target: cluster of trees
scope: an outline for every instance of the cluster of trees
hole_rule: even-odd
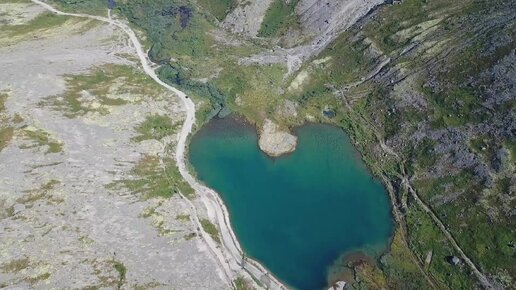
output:
[[[202,82],[194,80],[187,75],[184,70],[177,66],[170,64],[166,64],[161,66],[158,72],[158,76],[164,81],[168,83],[179,87],[182,89],[200,96],[207,97],[210,101],[212,108],[212,110],[208,117],[210,118],[216,115],[222,117],[230,113],[226,105],[227,101],[227,95],[220,90],[211,82]]]

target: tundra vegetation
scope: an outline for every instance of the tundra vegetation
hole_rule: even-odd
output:
[[[300,23],[295,11],[298,1],[273,1],[263,20],[258,38],[248,39],[223,32],[217,25],[238,3],[226,0],[200,1],[139,0],[135,1],[118,1],[114,11],[144,33],[150,49],[149,55],[153,61],[160,64],[159,75],[165,81],[190,93],[199,104],[198,118],[202,123],[214,116],[237,112],[258,125],[270,118],[283,127],[292,127],[307,121],[325,122],[341,127],[348,133],[373,173],[384,182],[390,193],[397,226],[388,249],[375,263],[350,263],[355,279],[350,283],[353,288],[416,288],[459,289],[479,287],[479,280],[450,239],[448,233],[480,272],[485,274],[491,284],[503,288],[514,288],[516,275],[515,222],[515,119],[516,5],[515,1],[483,0],[448,1],[406,0],[394,5],[380,5],[339,36],[318,55],[304,62],[299,70],[288,75],[284,63],[245,64],[241,59],[274,49],[279,40]],[[104,1],[76,1],[54,0],[69,10],[105,9]],[[287,101],[295,106],[294,114],[286,114],[282,107]],[[450,263],[450,257],[459,257],[459,263]],[[422,207],[419,198],[430,210],[432,215]]]

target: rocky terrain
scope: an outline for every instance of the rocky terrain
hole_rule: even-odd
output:
[[[261,24],[269,6],[273,2],[270,0],[263,0],[259,1],[256,0],[252,1],[241,1],[236,8],[233,9],[230,14],[226,16],[222,25],[224,28],[229,30],[233,33],[242,34],[249,37],[256,37],[261,27]]]
[[[113,27],[96,22],[51,15],[38,5],[22,2],[0,4],[3,20],[0,35],[0,62],[3,69],[0,73],[1,110],[0,147],[0,271],[0,289],[97,288],[141,288],[222,289],[228,287],[217,263],[197,234],[198,230],[192,222],[189,205],[173,192],[183,188],[180,181],[167,182],[162,176],[178,179],[173,170],[162,172],[161,162],[175,167],[169,148],[175,144],[177,124],[182,123],[183,110],[175,97],[150,81],[135,62],[134,52],[124,34]]]

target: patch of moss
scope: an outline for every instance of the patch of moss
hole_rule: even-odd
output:
[[[0,128],[0,151],[1,151],[5,148],[12,138],[14,134],[14,128],[10,127],[6,127],[8,128]]]
[[[65,116],[72,118],[82,116],[89,112],[96,112],[105,115],[109,113],[109,107],[114,106],[126,105],[129,101],[121,97],[123,94],[138,97],[133,101],[136,102],[145,97],[157,97],[163,90],[160,86],[155,83],[143,73],[131,66],[125,65],[111,65],[111,64],[94,68],[91,72],[80,75],[66,75],[67,91],[61,95],[48,97],[38,105],[45,106],[50,106],[58,110],[65,112]]]
[[[173,124],[172,120],[168,116],[156,115],[150,115],[152,116],[147,116],[146,120],[137,127],[136,131],[140,134],[133,139],[138,142],[145,140],[153,139],[160,140],[164,137],[172,134],[176,131],[179,124]]]
[[[54,2],[63,10],[71,12],[86,12],[92,14],[102,15],[106,15],[107,11],[108,5],[107,6],[108,1],[102,0],[51,0]]]
[[[209,234],[214,241],[218,243],[221,243],[219,232],[216,226],[207,219],[201,219],[200,222],[202,227],[205,232]]]
[[[35,147],[47,146],[47,150],[46,150],[45,154],[52,153],[58,153],[63,151],[63,147],[62,143],[56,140],[48,133],[40,129],[33,130],[25,130],[24,133],[26,138],[34,142],[34,145],[29,146],[21,147],[23,149]]]
[[[5,93],[0,93],[0,113],[2,113],[5,109],[5,102],[7,99],[9,95]]]
[[[180,192],[188,197],[193,197],[195,193],[188,184],[184,181],[179,172],[177,167],[171,158],[167,158],[161,163],[159,158],[155,156],[145,155],[134,167],[131,172],[135,177],[135,179],[119,180],[107,185],[107,188],[115,189],[122,185],[133,193],[142,194],[144,198],[161,197],[169,198],[175,193]]]
[[[45,183],[39,188],[25,191],[26,194],[16,200],[18,201],[16,202],[21,203],[30,206],[35,202],[47,197],[47,194],[56,187],[56,185],[60,184],[60,181],[52,179]]]
[[[233,282],[236,288],[236,290],[255,290],[256,288],[252,286],[252,283],[244,278],[245,277],[238,276]]]
[[[190,240],[196,237],[198,235],[195,233],[190,233],[186,235],[184,235],[185,240]]]
[[[402,231],[398,228],[395,232],[388,251],[381,259],[381,268],[387,279],[391,289],[430,289],[432,288],[417,265],[411,252],[404,240]],[[363,272],[358,275],[366,275],[368,272]],[[370,281],[376,283],[377,283],[376,279]],[[375,277],[370,277],[367,279],[372,279]]]
[[[65,16],[61,16],[48,12],[44,12],[37,16],[33,19],[26,23],[17,25],[10,25],[2,27],[2,33],[10,37],[20,36],[43,31],[46,30],[63,25],[69,18]]]
[[[295,10],[296,5],[298,4],[299,0],[283,1],[285,0],[273,0],[269,7],[263,20],[259,31],[258,36],[263,37],[278,37],[284,35],[288,30],[293,29],[299,29],[299,22],[297,14]]]
[[[189,221],[190,219],[190,215],[186,214],[181,214],[183,215],[178,215],[176,216],[176,220],[183,221]]]
[[[111,262],[115,270],[118,272],[119,276],[117,283],[117,289],[121,289],[123,284],[125,283],[126,278],[127,270],[124,264],[118,261],[114,260],[111,261]]]
[[[46,279],[50,278],[51,274],[47,272],[36,276],[30,277],[26,279],[31,285],[35,284],[41,281],[48,280]]]
[[[228,70],[222,71],[220,75],[214,82],[217,88],[226,94],[231,102],[227,104],[231,109],[237,111],[253,121],[260,121],[263,117],[263,112],[270,115],[274,113],[276,106],[281,99],[277,90],[282,86],[286,68],[281,65],[260,66],[260,65],[239,66],[235,64],[232,70]]]
[[[429,271],[438,283],[437,287],[440,288],[447,286],[453,289],[472,289],[476,284],[476,279],[471,275],[467,266],[456,266],[452,265],[447,261],[447,257],[454,256],[460,256],[451,246],[444,235],[427,214],[416,207],[410,207],[406,218],[408,230],[410,234],[410,242],[414,252],[423,261],[426,256],[428,251],[432,251],[432,259],[428,267]]]
[[[226,15],[230,13],[237,5],[238,4],[237,0],[198,0],[199,4],[205,9],[211,13],[218,21],[222,21],[225,19]]]
[[[16,273],[29,267],[31,261],[27,258],[20,258],[22,259],[11,260],[11,261],[7,263],[2,265],[1,268],[4,272],[9,273]]]

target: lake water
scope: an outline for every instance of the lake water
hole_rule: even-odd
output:
[[[255,128],[232,118],[212,120],[194,136],[190,145],[189,157],[199,179],[220,194],[229,210],[232,226],[246,254],[259,261],[277,277],[291,287],[298,289],[322,289],[327,287],[329,270],[342,255],[354,251],[362,250],[374,255],[385,248],[392,231],[392,221],[388,196],[382,184],[374,178],[367,169],[345,133],[340,129],[329,125],[311,124],[300,127],[295,132],[299,139],[297,149],[291,154],[274,159],[269,157],[259,150]]]

